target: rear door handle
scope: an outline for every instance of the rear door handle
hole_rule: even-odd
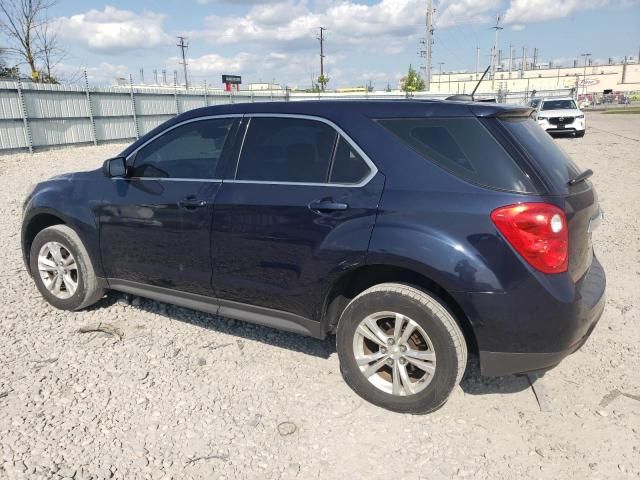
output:
[[[314,201],[309,203],[308,207],[310,210],[322,212],[335,211],[343,211],[348,209],[348,204],[344,203],[329,201]]]
[[[178,205],[182,208],[190,210],[206,207],[207,203],[207,202],[203,200],[199,200],[195,198],[186,198],[178,202]]]

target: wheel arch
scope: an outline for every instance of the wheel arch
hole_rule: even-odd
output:
[[[382,264],[369,264],[361,266],[342,275],[327,294],[322,318],[323,326],[323,331],[334,333],[341,315],[348,303],[360,293],[373,286],[383,283],[402,283],[417,287],[439,298],[451,312],[462,330],[468,347],[472,351],[477,352],[477,343],[475,333],[468,317],[460,305],[449,292],[436,282],[423,274],[407,268]]]
[[[56,225],[69,225],[60,215],[50,212],[40,212],[30,216],[23,226],[22,235],[22,244],[23,258],[28,271],[30,272],[29,266],[30,262],[30,256],[31,246],[38,233],[46,228]]]

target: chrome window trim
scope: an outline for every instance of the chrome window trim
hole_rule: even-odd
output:
[[[357,152],[368,166],[370,171],[368,175],[358,183],[352,183],[348,184],[344,183],[316,182],[291,182],[271,181],[249,180],[224,179],[222,183],[256,184],[275,185],[321,186],[326,187],[358,188],[366,186],[375,176],[378,172],[376,165],[351,137],[344,132],[340,127],[330,120],[322,117],[311,115],[297,114],[255,113],[248,113],[243,116],[250,118],[293,118],[317,121],[327,124],[331,127],[348,142],[351,147]],[[236,171],[236,176],[242,152],[241,148],[240,154],[237,160]],[[250,126],[249,124],[245,132],[245,138]],[[244,137],[242,146],[244,147]]]
[[[236,161],[236,166],[234,177],[236,176],[247,133],[249,129],[251,117],[260,118],[293,118],[317,121],[327,124],[346,140],[351,147],[358,153],[369,168],[370,172],[364,179],[357,183],[303,182],[290,182],[247,180],[225,179],[174,178],[160,177],[142,177],[112,178],[112,180],[166,181],[182,181],[224,183],[253,184],[276,185],[319,186],[327,187],[358,188],[366,186],[375,176],[378,172],[376,165],[354,140],[335,123],[323,117],[300,114],[264,113],[248,113],[244,114],[232,114],[210,115],[188,119],[178,123],[160,132],[143,143],[125,157],[127,162],[140,150],[158,138],[174,129],[189,123],[206,120],[230,118],[248,118],[249,121],[244,131],[239,155]]]
[[[137,152],[155,140],[176,128],[193,122],[229,118],[241,118],[245,116],[242,114],[223,114],[219,115],[211,115],[187,119],[174,125],[160,132],[153,137],[149,139],[132,151],[125,159],[127,163],[131,157],[137,154]],[[176,181],[187,181],[210,182],[222,182],[222,179],[203,179],[156,177],[129,177],[120,179],[133,180],[153,180]]]

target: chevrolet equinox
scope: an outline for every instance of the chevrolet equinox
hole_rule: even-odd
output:
[[[606,278],[592,248],[592,232],[603,216],[588,171],[581,171],[531,117],[532,108],[468,102],[407,101],[318,101],[241,104],[207,107],[186,112],[155,128],[97,170],[60,175],[37,185],[25,200],[22,239],[24,259],[39,291],[52,306],[67,310],[85,309],[113,290],[319,338],[335,334],[342,376],[356,393],[372,403],[397,412],[426,413],[442,406],[465,372],[468,350],[478,353],[482,375],[500,375],[548,370],[584,344],[602,313]]]

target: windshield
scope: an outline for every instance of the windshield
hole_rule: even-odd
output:
[[[572,100],[547,100],[543,102],[542,110],[549,110],[570,109],[577,109],[575,102]]]

